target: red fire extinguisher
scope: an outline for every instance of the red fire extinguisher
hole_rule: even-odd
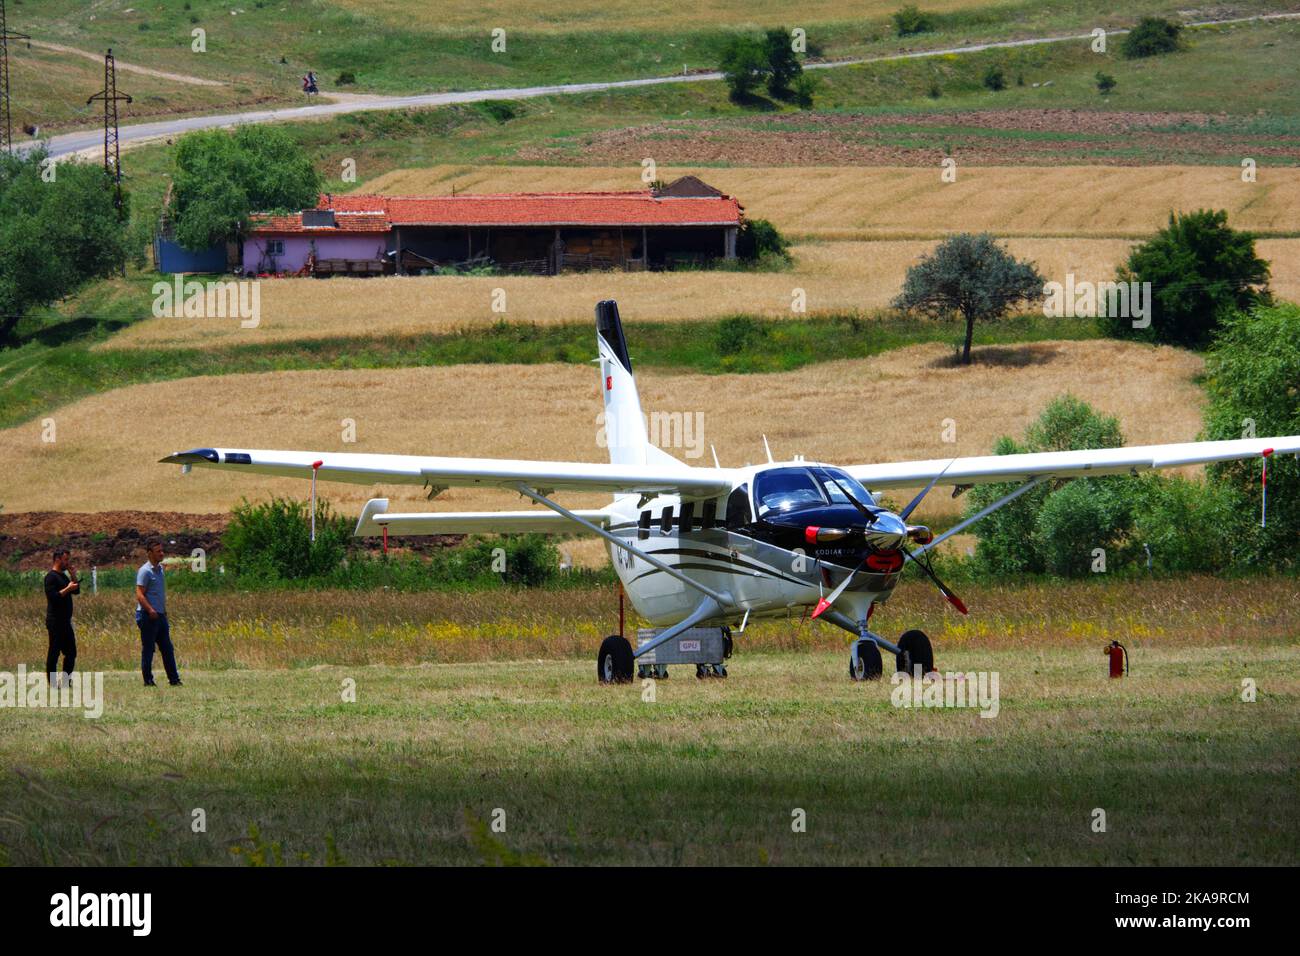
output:
[[[1113,641],[1103,650],[1109,659],[1109,677],[1114,678],[1119,678],[1128,674],[1128,658],[1126,648],[1117,641]]]

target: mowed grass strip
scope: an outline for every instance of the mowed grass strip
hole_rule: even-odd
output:
[[[69,404],[54,413],[55,442],[40,418],[0,432],[0,456],[6,463],[5,509],[92,511],[124,509],[225,512],[240,499],[306,494],[304,482],[197,468],[190,476],[155,461],[171,451],[198,446],[277,448],[535,459],[604,461],[597,377],[590,366],[547,364],[288,372],[209,376],[125,387]],[[981,347],[971,367],[954,367],[952,346],[934,343],[898,349],[867,359],[828,362],[769,375],[678,373],[643,368],[637,376],[643,408],[650,419],[652,438],[691,464],[711,464],[710,445],[725,466],[763,461],[763,433],[778,456],[848,463],[987,454],[1000,434],[1018,435],[1052,398],[1070,391],[1107,414],[1117,415],[1131,444],[1194,440],[1200,425],[1202,359],[1183,350],[1101,340]],[[368,497],[384,494],[399,508],[465,510],[521,507],[511,494],[452,488],[429,505],[419,487],[327,484],[322,491],[345,513],[356,513]],[[938,495],[926,504],[926,516],[957,510],[960,502]],[[345,418],[356,423],[356,442],[344,444]],[[138,420],[140,408],[150,409],[148,428],[123,427]],[[956,442],[944,442],[948,418],[955,424]],[[599,496],[571,496],[570,502],[603,503]],[[628,330],[632,359],[637,360],[635,327]],[[79,476],[51,484],[50,475]]]
[[[1132,677],[1110,681],[1097,641],[1072,646],[949,651],[940,665],[955,672],[998,672],[998,716],[983,719],[975,709],[908,709],[892,706],[888,683],[850,684],[843,651],[744,654],[733,661],[729,680],[700,682],[679,670],[645,701],[641,685],[598,687],[592,661],[506,662],[418,667],[325,666],[299,671],[186,671],[187,687],[144,689],[130,671],[107,674],[105,714],[95,722],[72,712],[6,710],[0,746],[0,851],[8,864],[369,864],[526,862],[540,864],[1027,864],[1170,865],[1287,864],[1298,851],[1295,733],[1300,692],[1300,654],[1292,642],[1185,648],[1172,642],[1140,650]],[[505,810],[506,832],[483,837],[480,823]],[[1259,680],[1259,700],[1240,700],[1243,679]],[[195,806],[206,811],[206,833],[191,830]],[[1096,807],[1106,810],[1107,832],[1091,831]],[[796,807],[806,813],[806,833],[790,827]],[[347,682],[355,682],[356,703],[343,702]]]
[[[807,243],[794,247],[795,264],[788,270],[768,272],[693,271],[670,273],[575,273],[552,277],[464,277],[450,276],[264,280],[261,284],[261,321],[256,329],[243,329],[237,319],[146,317],[97,347],[103,349],[158,348],[206,348],[364,336],[437,334],[486,327],[502,321],[546,324],[586,321],[599,299],[616,298],[626,321],[673,322],[712,321],[740,313],[771,318],[794,318],[885,310],[901,288],[907,269],[933,248],[935,241],[903,241]],[[1010,252],[1036,263],[1045,279],[1064,283],[1071,273],[1077,282],[1110,280],[1133,244],[1126,240],[1054,239],[1008,239]],[[1273,264],[1275,292],[1284,299],[1300,299],[1300,239],[1260,241],[1259,253]],[[791,309],[802,291],[806,314]],[[494,304],[503,302],[506,312],[494,312]]]
[[[749,217],[767,219],[792,236],[843,239],[933,238],[964,231],[987,231],[1006,237],[1142,238],[1166,224],[1170,212],[1203,208],[1226,209],[1233,226],[1261,234],[1296,235],[1294,209],[1300,206],[1300,167],[1261,165],[1256,183],[1243,183],[1241,166],[967,166],[959,162],[955,182],[943,182],[937,157],[932,167],[788,167],[660,166],[658,176],[665,181],[691,173],[741,200]],[[355,192],[397,194],[433,194],[571,190],[642,189],[640,165],[620,166],[445,166],[396,170],[372,180]],[[1011,120],[1006,113],[993,119]]]

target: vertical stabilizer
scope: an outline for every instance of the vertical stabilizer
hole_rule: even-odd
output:
[[[603,300],[596,305],[596,319],[600,382],[604,408],[603,428],[611,464],[647,464],[649,442],[617,304],[614,300]]]

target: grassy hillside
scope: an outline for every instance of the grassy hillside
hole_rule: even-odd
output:
[[[947,47],[959,43],[1121,27],[1145,13],[1178,14],[1179,6],[1167,0],[1057,0],[999,3],[982,0],[939,0],[921,5],[937,13],[936,31],[899,40],[889,22],[889,14],[901,4],[888,0],[856,4],[841,0],[816,0],[794,12],[776,0],[732,1],[689,9],[655,0],[648,4],[623,0],[607,3],[583,0],[560,9],[540,1],[438,4],[436,15],[416,0],[256,0],[238,8],[219,0],[103,0],[88,17],[80,0],[29,0],[11,10],[11,25],[41,39],[95,51],[111,45],[122,59],[153,68],[217,79],[266,93],[295,94],[300,74],[316,69],[328,90],[342,71],[355,73],[357,91],[396,93],[515,86],[661,75],[713,67],[725,36],[766,26],[803,27],[814,51],[830,58],[892,53],[901,48]],[[1230,12],[1242,16],[1283,6],[1266,0],[1238,0]],[[492,29],[506,30],[506,50],[495,54],[490,47]],[[191,32],[206,30],[207,52],[191,52]]]

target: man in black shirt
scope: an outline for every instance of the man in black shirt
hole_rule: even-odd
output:
[[[44,578],[44,588],[47,601],[46,625],[49,638],[49,645],[46,662],[46,671],[52,683],[59,687],[63,682],[57,671],[59,655],[63,655],[64,664],[63,673],[68,675],[67,682],[70,686],[77,651],[72,622],[73,608],[72,595],[79,593],[80,585],[75,571],[71,566],[68,549],[58,548],[53,551],[53,567]]]

